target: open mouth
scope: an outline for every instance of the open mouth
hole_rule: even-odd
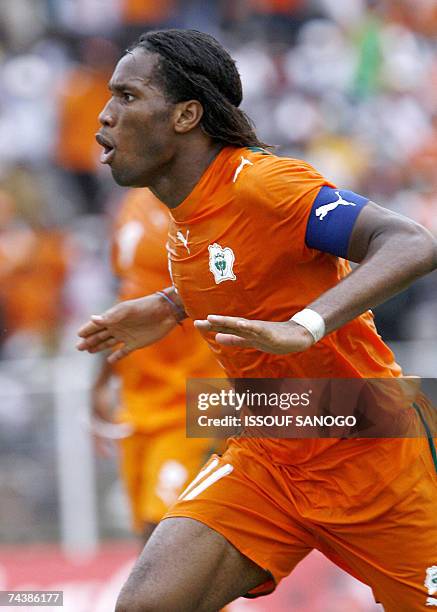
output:
[[[110,164],[114,158],[115,152],[115,148],[113,144],[109,140],[107,137],[105,137],[99,133],[96,134],[96,139],[99,145],[103,147],[103,150],[100,157],[100,162],[103,164]]]

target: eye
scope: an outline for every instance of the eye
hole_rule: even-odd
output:
[[[133,102],[135,98],[135,96],[130,93],[126,91],[125,90],[122,94],[122,98],[124,102],[129,103]]]

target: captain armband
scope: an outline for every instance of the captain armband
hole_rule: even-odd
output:
[[[368,203],[368,199],[351,191],[332,188],[323,185],[314,201],[308,221],[306,231],[305,242],[308,247],[340,257],[347,258],[349,242],[355,223],[363,207]]]

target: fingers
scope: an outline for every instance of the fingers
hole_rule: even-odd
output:
[[[195,320],[194,322],[194,326],[200,331],[207,332],[212,331],[212,327],[208,320]]]
[[[134,349],[124,346],[110,354],[107,360],[109,364],[113,364],[130,354]]]
[[[206,332],[216,332],[215,340],[220,344],[224,346],[231,346],[241,348],[254,348],[254,342],[259,334],[259,322],[247,320],[240,317],[231,317],[216,315],[208,315],[207,320],[196,320],[194,323],[198,330]]]
[[[249,320],[239,317],[231,317],[216,315],[208,315],[207,320],[195,320],[195,325],[200,331],[216,333],[215,339],[220,345],[242,348],[255,348],[259,343],[259,341],[263,335],[263,322],[254,320]]]
[[[119,322],[123,319],[124,315],[124,309],[123,305],[117,304],[117,305],[108,310],[102,315],[92,315],[90,320],[100,327],[113,325]]]
[[[77,343],[76,348],[81,351],[85,350],[89,352],[97,352],[106,348],[110,348],[116,344],[117,342],[113,337],[111,333],[106,329],[87,337]]]
[[[195,321],[195,326],[200,330],[206,332],[219,332],[225,334],[236,334],[245,338],[254,338],[259,332],[259,321],[252,321],[238,317],[230,317],[215,315],[208,315],[207,320],[199,320]]]
[[[91,320],[81,327],[78,332],[78,337],[86,338],[91,335],[102,330],[105,326],[103,324],[102,318],[96,315],[91,317]]]
[[[254,346],[249,340],[235,335],[229,334],[218,333],[215,338],[218,343],[225,346],[232,346],[242,348],[250,348]]]
[[[93,353],[101,352],[110,349],[119,344],[121,343],[114,338],[109,338],[109,339],[92,348],[88,350],[88,352]]]
[[[221,331],[225,328],[232,329],[236,330],[238,326],[238,322],[244,321],[239,317],[228,317],[216,315],[208,315],[207,319],[203,320],[198,320],[194,321],[195,326],[199,329],[205,331]]]
[[[235,317],[216,315],[208,315],[207,319],[210,324],[215,331],[217,327],[237,330],[244,328],[244,323],[248,323],[250,322],[241,317]]]
[[[111,325],[117,324],[123,315],[123,311],[118,304],[101,315],[92,315],[89,321],[79,329],[78,333],[79,337],[86,338],[105,329]]]
[[[80,351],[83,351],[88,350],[88,344],[86,340],[80,340],[76,345],[76,349]]]

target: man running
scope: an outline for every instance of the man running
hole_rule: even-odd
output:
[[[313,167],[301,161],[268,154],[239,107],[242,99],[241,82],[232,58],[211,36],[193,31],[172,30],[148,33],[119,61],[110,83],[112,97],[100,115],[102,127],[97,138],[104,149],[101,162],[110,164],[114,179],[121,185],[148,186],[171,211],[169,254],[174,287],[166,292],[119,304],[100,316],[94,316],[80,331],[79,349],[94,352],[113,347],[112,362],[167,335],[186,314],[195,320],[230,378],[398,378],[402,372],[376,331],[370,310],[437,266],[437,243],[424,228],[324,179]],[[388,612],[413,612],[437,606],[437,479],[431,439],[304,440],[232,438],[223,457],[213,457],[155,530],[118,598],[117,612],[174,611],[215,611],[237,597],[265,595],[315,547],[370,587]],[[346,259],[360,264],[352,273]]]

